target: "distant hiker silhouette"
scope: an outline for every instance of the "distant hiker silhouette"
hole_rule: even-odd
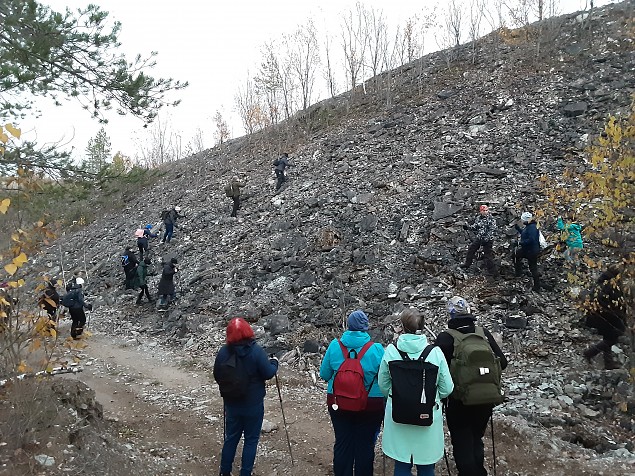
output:
[[[290,167],[288,153],[284,152],[286,153],[282,153],[281,157],[273,162],[274,170],[276,177],[277,181],[276,186],[276,191],[280,190],[284,182],[286,181],[285,170],[286,167]]]

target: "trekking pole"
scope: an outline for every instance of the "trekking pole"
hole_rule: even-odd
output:
[[[290,440],[286,420],[283,405],[280,386],[279,381],[277,374],[275,374],[275,378],[277,390],[278,391],[279,399],[281,410],[288,446],[292,466],[294,466],[294,462]]]
[[[89,276],[87,271],[86,260],[86,250],[84,245],[83,253],[83,257],[84,271],[86,278],[86,283],[89,284],[90,284]]]
[[[66,286],[65,273],[64,268],[64,264],[62,250],[61,242],[59,243],[60,257],[60,265],[62,272],[62,277],[64,285],[65,286]]]
[[[493,463],[493,472],[494,476],[496,476],[496,458],[495,447],[494,434],[493,417],[493,413],[490,419],[490,423],[492,442]]]
[[[448,474],[448,476],[451,476],[450,467],[449,461],[446,449],[445,450],[445,446],[444,449],[444,459],[445,461]]]

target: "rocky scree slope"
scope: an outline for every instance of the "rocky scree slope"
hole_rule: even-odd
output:
[[[544,258],[540,267],[551,290],[540,294],[530,292],[530,278],[513,279],[509,254],[512,224],[524,209],[537,210],[544,204],[537,179],[543,174],[555,178],[572,162],[584,171],[583,150],[601,129],[608,115],[627,112],[635,86],[631,1],[594,11],[582,27],[576,14],[559,18],[551,40],[537,57],[535,44],[516,32],[490,35],[479,43],[477,64],[468,57],[469,45],[455,50],[456,59],[448,69],[442,53],[432,54],[369,82],[366,94],[356,91],[319,104],[289,122],[167,166],[163,183],[128,198],[128,205],[83,228],[70,231],[32,263],[36,270],[60,274],[60,246],[65,270],[86,269],[89,279],[88,291],[95,304],[94,326],[129,335],[156,334],[209,364],[222,341],[226,319],[239,313],[253,323],[262,344],[304,370],[315,373],[324,344],[341,330],[345,313],[360,307],[370,315],[374,338],[387,343],[398,333],[395,314],[408,305],[425,312],[431,330],[441,330],[445,323],[444,298],[458,293],[471,300],[481,321],[499,334],[512,362],[506,376],[510,400],[500,410],[555,429],[553,434],[622,461],[632,461],[635,404],[626,371],[606,372],[587,368],[578,355],[592,337],[576,325],[578,318],[564,296],[562,263],[555,257]],[[185,214],[170,245],[151,244],[155,262],[175,256],[179,259],[179,301],[164,314],[150,306],[135,307],[133,293],[123,291],[119,257],[125,244],[134,245],[133,230],[156,220],[162,208],[179,204]],[[494,246],[502,277],[493,279],[473,270],[466,274],[457,269],[470,239],[461,226],[474,218],[481,203],[489,203],[502,233]],[[247,180],[238,220],[229,217],[231,201],[224,196],[223,185],[236,172]],[[283,149],[291,152],[292,164],[285,187],[275,194],[271,162]],[[520,330],[504,326],[508,316],[520,317]],[[156,290],[157,275],[149,283]]]

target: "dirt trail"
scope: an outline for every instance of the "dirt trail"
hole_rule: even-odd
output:
[[[97,399],[104,407],[105,417],[115,423],[123,443],[131,445],[156,462],[163,470],[162,475],[217,475],[223,432],[222,401],[208,371],[185,357],[184,352],[174,353],[147,339],[121,338],[98,332],[86,339],[87,346],[82,352],[84,372],[68,377],[81,380],[96,391]],[[269,382],[265,402],[265,419],[277,426],[277,430],[261,435],[254,476],[331,476],[333,433],[324,402],[324,390],[315,387],[305,373],[282,365],[279,376],[295,466],[291,464],[275,381]],[[608,469],[614,476],[635,474],[630,469],[612,467],[610,460],[595,459],[592,453],[571,444],[567,452],[552,444],[549,430],[530,426],[522,419],[497,415],[495,421],[497,437],[496,450],[499,476],[524,476],[542,474],[570,476],[603,474]],[[376,448],[375,475],[392,474],[392,464],[382,458],[380,444]],[[486,435],[486,460],[491,463],[491,441]],[[445,463],[440,461],[436,474],[447,474]],[[235,462],[239,463],[240,447]],[[453,475],[456,470],[450,460]]]

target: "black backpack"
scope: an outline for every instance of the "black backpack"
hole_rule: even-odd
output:
[[[219,387],[222,398],[230,402],[240,402],[247,396],[250,379],[246,371],[244,364],[243,359],[234,352],[232,352],[228,360],[220,364],[215,375]]]
[[[435,346],[430,344],[423,350],[418,359],[414,360],[410,359],[407,353],[397,349],[403,360],[394,360],[389,362],[389,367],[392,383],[392,420],[397,423],[421,426],[430,426],[433,422],[433,412],[436,406],[438,366],[424,361]]]
[[[73,290],[69,292],[62,297],[61,304],[68,308],[74,307],[78,303],[77,296],[77,292]]]
[[[276,159],[275,161],[274,159],[273,166],[276,167],[280,164],[280,160],[279,159]]]
[[[160,217],[162,221],[166,221],[165,220],[170,212],[171,211],[166,209],[161,212]]]

